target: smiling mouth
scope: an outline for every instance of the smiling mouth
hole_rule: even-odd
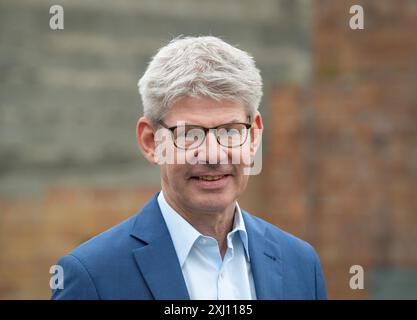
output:
[[[203,175],[193,176],[189,179],[195,184],[195,186],[203,190],[221,190],[227,186],[230,180],[231,174],[217,174],[215,175]]]
[[[213,175],[195,176],[191,177],[191,179],[199,180],[204,181],[217,181],[227,177],[231,175],[229,174],[221,174],[219,175]]]
[[[195,177],[198,178],[199,180],[210,181],[216,181],[221,179],[226,176],[224,175],[219,175],[213,176],[208,175],[204,176]]]

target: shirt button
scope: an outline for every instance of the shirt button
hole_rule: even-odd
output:
[[[199,244],[205,245],[207,242],[207,240],[203,238],[200,238],[199,242],[201,243]]]

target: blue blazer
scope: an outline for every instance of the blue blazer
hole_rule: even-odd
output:
[[[174,247],[159,207],[156,194],[138,214],[84,243],[59,260],[57,264],[63,266],[64,276],[64,288],[52,290],[52,299],[173,299],[177,300],[190,299]],[[249,251],[257,299],[326,299],[326,292],[324,280],[318,256],[309,244],[242,210],[248,237]]]

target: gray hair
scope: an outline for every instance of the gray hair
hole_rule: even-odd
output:
[[[161,48],[148,65],[147,70],[139,81],[138,85],[144,109],[144,115],[153,121],[157,121],[161,119],[177,99],[185,96],[196,97],[204,96],[217,100],[236,100],[243,103],[249,115],[253,118],[259,106],[262,95],[262,79],[253,59],[249,54],[233,46],[214,36],[175,38],[167,45]]]

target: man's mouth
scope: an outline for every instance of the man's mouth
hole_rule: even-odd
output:
[[[226,175],[218,175],[214,176],[207,175],[203,176],[201,176],[197,177],[201,180],[210,181],[216,181],[221,179]]]
[[[196,186],[203,189],[221,189],[225,187],[228,183],[229,179],[232,176],[229,174],[218,174],[214,175],[204,175],[192,176],[191,179]]]

